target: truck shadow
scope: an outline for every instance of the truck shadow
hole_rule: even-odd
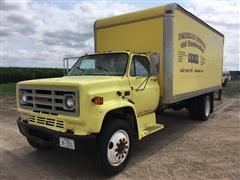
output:
[[[105,177],[97,171],[96,164],[96,144],[94,138],[87,141],[81,142],[82,146],[82,149],[78,151],[73,151],[62,149],[56,149],[44,151],[32,151],[26,155],[26,159],[32,163],[37,163],[37,167],[43,171],[47,172],[49,178],[58,179],[100,179]],[[157,152],[180,137],[182,137],[184,134],[202,123],[203,122],[191,120],[188,116],[187,111],[180,111],[176,112],[172,111],[166,111],[158,117],[158,123],[164,124],[166,127],[162,130],[153,134],[139,142],[136,142],[132,154],[131,160],[129,164],[126,169],[127,169],[142,161],[151,155]]]
[[[37,162],[37,166],[42,170],[47,171],[49,179],[97,179],[104,178],[104,176],[98,172],[96,164],[96,145],[95,138],[89,138],[88,140],[84,140],[80,142],[82,149],[80,150],[74,151],[60,148],[56,149],[52,149],[44,151],[35,150],[27,155],[32,157],[27,159]]]
[[[167,145],[182,137],[184,134],[190,131],[198,126],[204,122],[196,120],[193,120],[188,117],[188,111],[186,110],[177,111],[169,110],[168,110],[163,113],[157,117],[157,123],[163,124],[165,127],[161,130],[147,137],[140,141],[135,143],[135,147],[133,151],[133,156],[132,160],[129,164],[129,166],[131,166],[142,161],[147,158],[151,155],[159,151]]]

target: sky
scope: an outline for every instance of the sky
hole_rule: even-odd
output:
[[[94,51],[93,33],[93,24],[96,19],[108,17],[134,11],[170,3],[174,1],[162,0],[124,0],[107,1],[65,0],[11,0],[0,0],[0,33],[1,37],[0,42],[0,66],[9,67],[63,67],[62,58],[69,56],[80,56],[86,53],[90,53]],[[240,70],[240,1],[234,0],[217,0],[175,0],[175,2],[194,14],[225,35],[224,54],[224,70]]]

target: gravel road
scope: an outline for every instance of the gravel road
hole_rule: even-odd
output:
[[[240,115],[239,111],[240,103],[239,99],[235,98],[225,100],[217,106],[215,112],[208,121],[204,122],[196,121],[189,119],[187,111],[183,110],[177,112],[171,111],[165,111],[158,119],[159,123],[163,123],[166,128],[144,139],[136,144],[132,154],[131,161],[124,171],[111,179],[181,179],[179,180],[198,179],[240,179]],[[95,169],[95,143],[94,138],[82,143],[83,148],[79,151],[70,151],[63,149],[48,150],[40,152],[34,149],[29,145],[24,137],[20,134],[16,124],[16,120],[17,116],[15,106],[15,97],[0,97],[0,179],[22,179],[20,180],[35,179],[100,179],[105,178]]]

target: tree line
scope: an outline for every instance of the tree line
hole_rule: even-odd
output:
[[[16,83],[20,81],[26,80],[37,79],[55,77],[59,77],[63,76],[63,69],[59,68],[36,68],[18,67],[0,67],[0,83]]]

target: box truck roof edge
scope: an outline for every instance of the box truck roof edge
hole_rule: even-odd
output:
[[[197,21],[203,25],[207,27],[221,36],[225,37],[224,36],[223,34],[208,24],[193,14],[185,9],[183,7],[176,3],[171,3],[169,4],[142,10],[132,12],[125,14],[115,16],[107,18],[99,19],[94,22],[94,31],[97,29],[111,27],[109,26],[114,26],[121,25],[134,22],[137,21],[145,20],[158,17],[168,13],[171,14],[176,10],[178,10],[186,14]],[[109,23],[109,21],[108,21],[110,18],[114,20],[112,21],[115,22],[116,20],[120,21],[119,23]],[[131,19],[126,19],[123,17],[131,15]],[[163,11],[162,12],[162,7],[165,10]]]

